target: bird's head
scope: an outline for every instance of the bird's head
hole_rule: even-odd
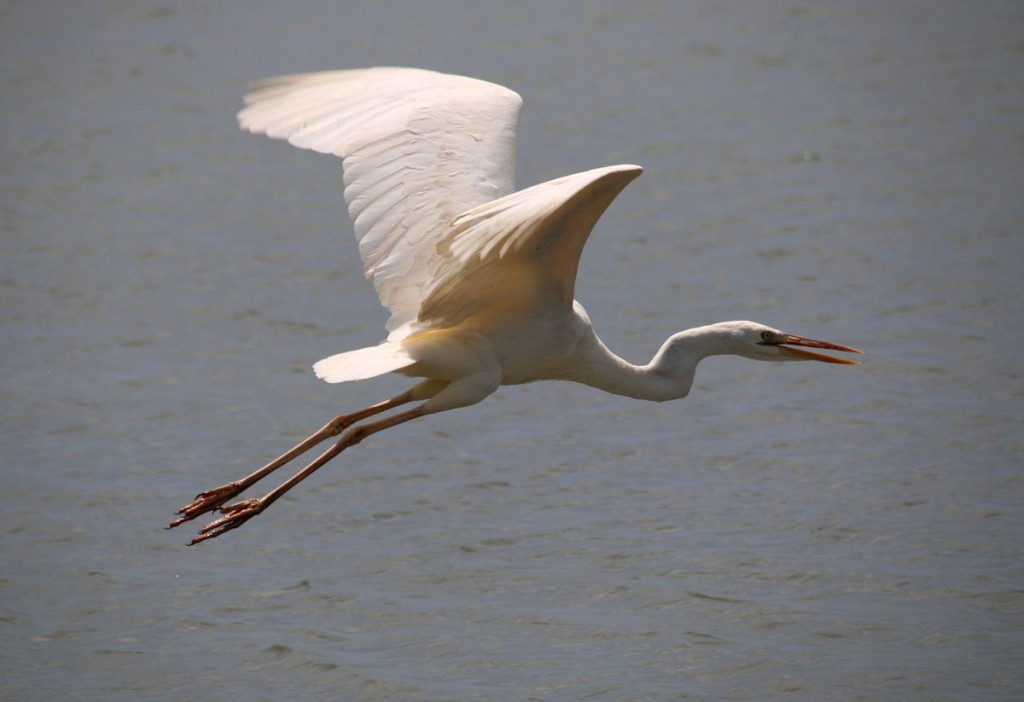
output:
[[[851,347],[789,334],[758,323],[742,321],[711,325],[723,334],[722,341],[725,353],[732,353],[756,360],[773,361],[800,361],[809,360],[839,364],[857,364],[859,362],[807,350],[809,348],[831,350],[852,353],[862,353]]]

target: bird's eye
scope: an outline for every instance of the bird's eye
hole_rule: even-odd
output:
[[[771,341],[773,337],[772,333],[768,331],[763,331],[760,335],[762,341],[767,342]]]

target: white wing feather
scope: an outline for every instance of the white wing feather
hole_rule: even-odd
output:
[[[532,314],[532,306],[546,300],[572,310],[576,275],[581,253],[595,223],[618,193],[643,171],[638,165],[616,165],[569,175],[531,187],[477,207],[456,217],[450,230],[436,247],[442,255],[433,280],[425,292],[419,315],[420,320],[432,326],[455,326],[471,316],[498,304],[505,314]],[[544,308],[535,310],[537,314],[545,313]]]
[[[514,192],[515,133],[522,101],[516,92],[484,81],[418,69],[376,68],[284,76],[256,82],[246,97],[247,106],[238,114],[242,128],[288,141],[295,146],[342,157],[346,198],[367,277],[371,278],[380,300],[392,312],[387,326],[395,342],[407,334],[440,262],[436,246],[458,214]]]
[[[519,95],[503,87],[470,78],[407,68],[377,68],[284,76],[255,83],[238,118],[242,128],[343,159],[345,195],[367,277],[371,278],[381,301],[390,311],[388,339],[378,346],[346,352],[321,360],[313,368],[327,382],[358,380],[405,368],[417,362],[402,341],[417,330],[455,327],[472,318],[502,324],[519,315],[545,314],[551,305],[573,309],[573,290],[580,253],[597,219],[622,188],[640,173],[640,167],[626,165],[594,169],[514,192],[515,133],[522,101]]]

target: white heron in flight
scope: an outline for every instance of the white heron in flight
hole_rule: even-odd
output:
[[[313,365],[316,375],[330,383],[361,380],[392,372],[422,379],[406,392],[354,413],[337,416],[306,440],[248,477],[199,494],[169,527],[218,509],[222,516],[201,529],[193,544],[238,528],[339,453],[377,432],[426,415],[477,404],[502,385],[565,379],[631,398],[662,402],[687,396],[699,361],[711,355],[732,354],[763,361],[814,360],[848,365],[855,362],[798,348],[805,347],[859,353],[853,348],[792,335],[764,325],[745,321],[724,322],[678,332],[667,339],[649,363],[635,366],[614,354],[599,340],[583,307],[573,297],[580,254],[595,223],[617,194],[642,171],[637,165],[615,165],[566,176],[516,192],[514,188],[514,150],[521,97],[504,87],[470,78],[409,68],[375,68],[283,76],[255,82],[238,117],[241,128],[342,158],[346,199],[366,274],[390,315],[387,339],[376,346],[330,356]],[[340,435],[340,440],[303,469],[264,497],[224,504],[262,478],[324,440]],[[366,420],[409,403],[417,405],[371,421]]]

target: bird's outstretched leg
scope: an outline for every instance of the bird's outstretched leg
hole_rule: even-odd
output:
[[[365,423],[354,427],[344,434],[338,442],[287,481],[263,497],[244,500],[220,508],[220,512],[225,515],[201,528],[198,535],[189,543],[192,545],[219,536],[225,532],[236,528],[263,511],[292,488],[344,450],[360,442],[370,435],[391,427],[417,418],[429,413],[424,404],[414,408],[377,421]]]
[[[172,528],[216,509],[277,469],[329,438],[336,436],[354,424],[376,414],[392,409],[417,398],[415,388],[390,399],[350,414],[337,416],[318,431],[290,450],[258,470],[241,479],[203,492],[196,496],[193,502],[176,512],[180,517],[169,524],[167,528]]]

